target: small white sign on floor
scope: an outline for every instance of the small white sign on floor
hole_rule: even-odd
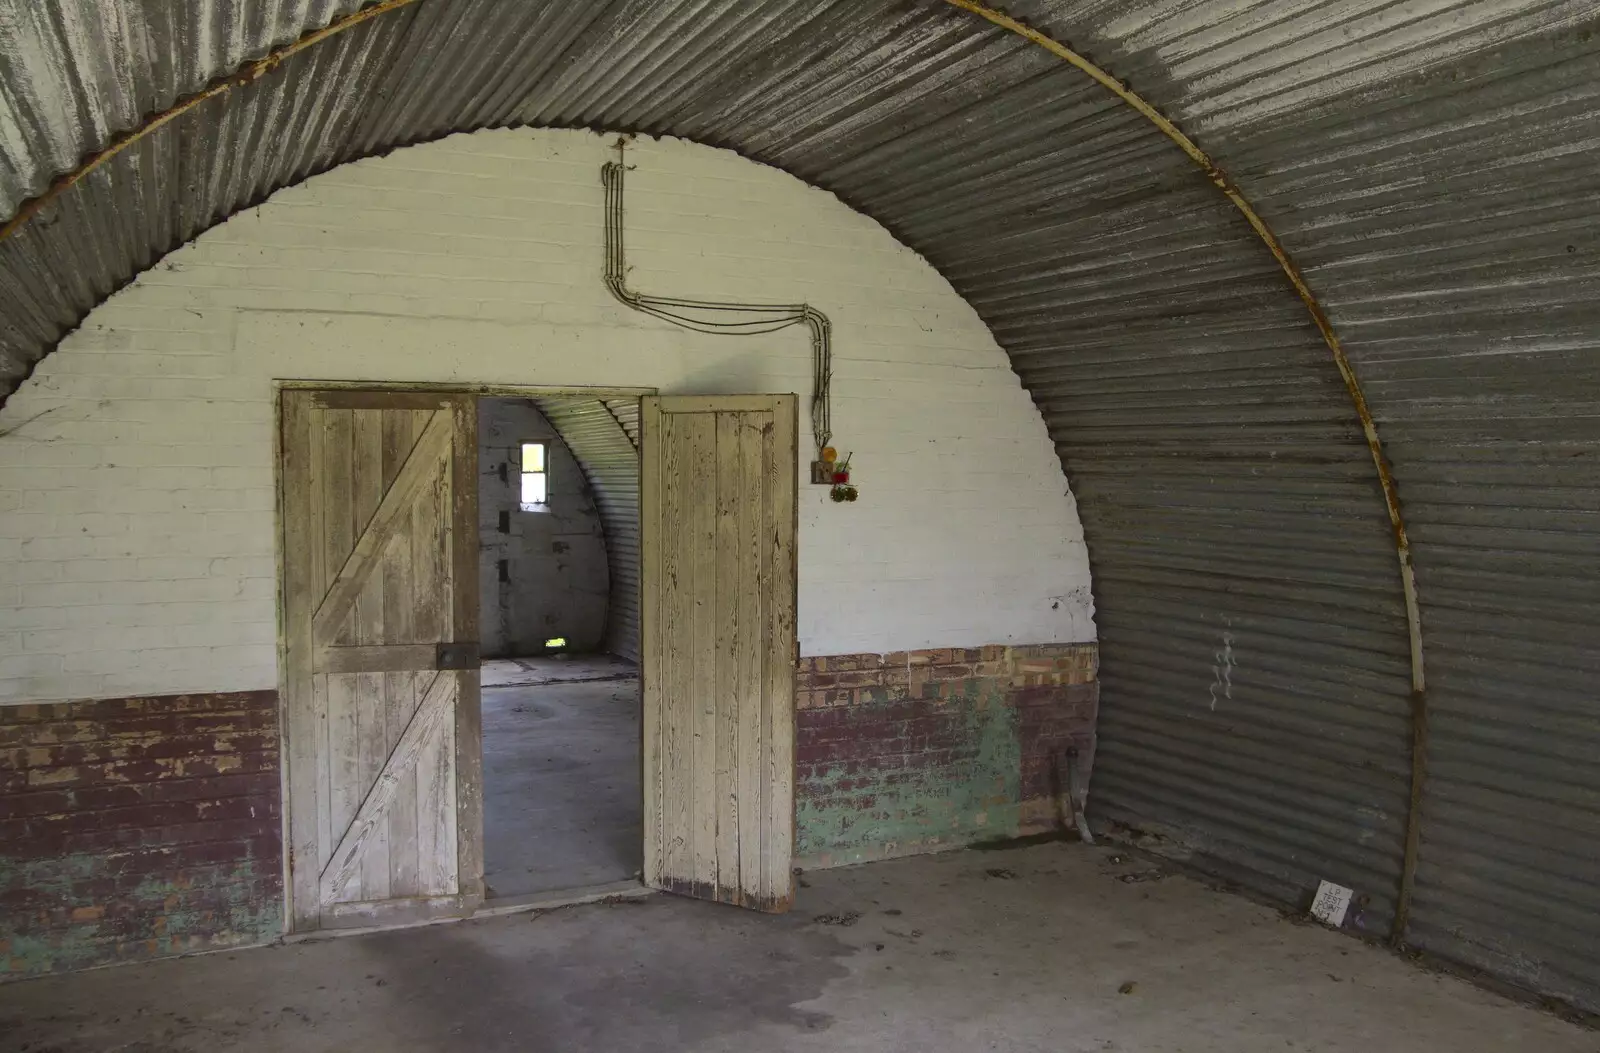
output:
[[[1353,890],[1324,880],[1320,884],[1310,910],[1312,916],[1333,928],[1342,927],[1353,896]]]

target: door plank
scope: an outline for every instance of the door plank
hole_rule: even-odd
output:
[[[325,706],[329,742],[327,766],[330,826],[331,836],[324,844],[330,860],[338,844],[338,834],[353,822],[372,779],[362,772],[361,723],[354,676],[321,676],[321,696]],[[348,890],[352,898],[365,899],[364,889],[357,887]]]
[[[690,788],[678,784],[692,768],[692,659],[678,660],[670,652],[675,646],[690,656],[694,594],[693,561],[687,542],[688,502],[685,481],[696,468],[690,461],[683,415],[663,416],[665,447],[662,474],[664,509],[663,535],[665,600],[661,652],[657,657],[666,686],[663,698],[661,771],[664,837],[661,873],[668,889],[675,880],[684,886],[677,891],[689,891],[695,876],[691,812],[694,802]]]
[[[439,733],[428,742],[416,768],[416,776],[411,787],[412,805],[416,816],[418,881],[425,887],[454,894],[462,891],[458,860],[456,790],[459,778],[454,759],[456,751],[456,727],[448,719],[439,727]],[[455,680],[460,673],[441,670],[440,677]]]
[[[453,420],[450,415],[442,412],[434,415],[361,536],[352,546],[313,616],[313,631],[317,640],[332,642],[329,630],[337,630],[349,614],[353,603],[379,565],[378,556],[389,541],[396,537],[402,522],[408,522],[412,504],[419,490],[438,475],[441,461],[452,445]]]
[[[761,593],[768,599],[764,655],[768,685],[763,695],[769,769],[766,821],[762,825],[766,877],[763,883],[764,909],[785,911],[793,902],[795,727],[794,703],[795,665],[798,653],[796,615],[797,602],[796,541],[798,530],[797,493],[798,454],[796,402],[791,398],[786,407],[775,409],[769,430],[763,433],[764,463],[768,472],[766,528],[771,554],[771,575]]]
[[[330,677],[330,680],[354,679],[355,710],[360,776],[357,786],[372,786],[386,768],[392,748],[389,739],[389,700],[382,690],[383,674],[361,672],[350,677]],[[390,802],[381,823],[376,824],[362,851],[362,867],[357,884],[364,899],[387,899],[392,893],[389,880],[389,844],[394,842],[401,854],[409,849],[404,835],[390,839],[389,825],[394,817],[394,802]],[[400,781],[416,777],[411,770],[400,772]],[[406,727],[401,719],[395,728],[395,736]]]
[[[688,558],[692,561],[690,623],[686,628],[690,683],[684,698],[689,734],[690,800],[707,805],[689,809],[693,881],[706,886],[713,895],[718,891],[717,846],[717,715],[715,639],[718,600],[715,520],[717,509],[716,413],[679,414],[678,421],[686,433],[688,472],[675,481],[691,495],[687,528]]]
[[[353,416],[353,450],[351,480],[352,537],[358,538],[365,533],[387,489],[383,465],[384,413],[356,412]],[[354,645],[368,645],[382,642],[385,620],[383,579],[380,575],[369,582],[356,599]]]
[[[403,775],[414,768],[419,755],[446,724],[454,702],[455,677],[446,672],[437,672],[416,711],[339,841],[322,875],[323,902],[335,901],[360,867],[363,847],[386,812]]]
[[[740,699],[737,667],[741,627],[737,600],[744,586],[739,577],[739,536],[743,462],[740,436],[743,429],[742,415],[733,413],[711,413],[715,427],[715,530],[711,550],[714,554],[717,597],[731,600],[712,605],[711,642],[715,650],[714,675],[710,683],[711,732],[714,740],[715,870],[718,882],[718,899],[731,902],[740,901],[740,867],[737,768]]]
[[[421,430],[415,423],[418,414],[411,412],[388,412],[382,414],[383,426],[383,488],[386,493],[394,484],[395,478],[410,456]],[[430,413],[425,419],[431,419]]]
[[[418,581],[411,556],[414,540],[409,544],[391,544],[383,557],[380,577],[384,596],[385,638],[398,642],[393,646],[415,646],[430,651],[428,658],[409,666],[410,671],[393,671],[383,678],[391,735],[398,736],[433,676],[425,671],[435,666],[437,644],[408,644],[399,642],[426,639],[418,634],[413,621],[414,596],[424,585]],[[416,838],[409,844],[404,831],[416,829],[416,777],[409,777],[399,786],[387,820],[391,844],[407,845],[408,851],[390,851],[390,897],[419,895],[428,887],[422,882],[420,857],[433,849]],[[381,462],[385,491],[392,486],[432,414],[413,411],[382,412],[383,428]],[[418,759],[419,770],[434,759],[426,754]]]
[[[662,477],[667,499],[667,617],[662,638],[662,662],[667,670],[666,710],[662,711],[662,798],[666,803],[667,855],[664,871],[677,885],[675,889],[695,896],[700,864],[694,853],[694,784],[694,655],[687,643],[694,631],[694,556],[690,522],[693,506],[686,480],[705,466],[694,461],[691,419],[681,413],[666,417],[670,443]]]
[[[313,469],[312,404],[305,392],[284,392],[280,400],[282,468],[280,476],[282,587],[285,602],[283,652],[284,727],[289,732],[284,751],[286,808],[288,920],[290,926],[299,931],[314,927],[321,915],[317,879],[321,871],[326,809],[325,783],[319,776],[318,756],[325,752],[326,734],[321,729],[312,664],[310,605],[299,600],[321,590],[314,561],[303,557],[321,546],[315,544],[313,498],[316,489]]]
[[[658,398],[641,399],[640,550],[641,622],[640,626],[642,806],[643,847],[642,874],[645,883],[660,888],[663,878],[661,863],[665,852],[664,803],[662,787],[663,724],[662,713],[665,704],[660,653],[668,589],[663,579],[665,554],[663,456],[668,444]]]
[[[759,886],[764,867],[761,828],[766,812],[767,783],[761,766],[763,675],[762,655],[765,580],[761,573],[763,540],[761,528],[765,488],[764,449],[761,429],[744,424],[738,431],[739,449],[737,487],[738,500],[734,533],[738,589],[733,606],[736,629],[734,651],[736,708],[732,718],[737,726],[737,757],[736,818],[739,828],[739,888],[742,894]]]
[[[319,554],[318,590],[325,590],[338,567],[349,555],[353,542],[348,509],[350,482],[350,413],[321,410],[314,419],[314,431],[318,445],[315,508],[318,515],[316,548]],[[359,803],[359,789],[352,783],[359,778],[358,756],[353,739],[357,726],[350,698],[343,684],[319,677],[318,691],[319,711],[327,744],[319,753],[319,777],[324,780],[328,836],[320,840],[323,855],[333,852],[337,833]]]
[[[425,883],[421,876],[421,857],[427,850],[415,833],[417,826],[416,785],[427,778],[427,765],[432,763],[426,747],[412,770],[401,779],[385,820],[391,848],[389,855],[389,898],[414,896],[441,890]],[[383,673],[383,688],[391,736],[402,733],[409,715],[416,711],[435,673],[430,670],[414,670]]]
[[[449,569],[443,552],[449,541],[448,503],[454,460],[447,453],[441,473],[425,487],[414,506],[408,565],[415,582],[410,595],[418,598],[407,613],[411,633],[426,639],[451,640]],[[456,777],[454,761],[446,747],[454,741],[449,729],[443,727],[416,767],[416,774],[402,791],[407,836],[416,841],[415,873],[407,876],[421,888],[437,891],[454,886],[457,853],[440,810],[448,796],[443,786]],[[400,819],[398,811],[390,817],[393,825]],[[454,678],[454,673],[439,673]]]
[[[478,572],[478,404],[476,398],[458,397],[452,406],[455,440],[451,470],[450,506],[452,514],[447,552],[450,558],[450,580],[452,639],[459,642],[479,641],[480,583]],[[454,778],[448,786],[451,799],[445,805],[453,819],[451,829],[457,848],[455,874],[460,894],[469,908],[484,900],[484,865],[481,676],[480,668],[455,671],[458,701],[455,713]]]
[[[318,856],[306,858],[315,876],[319,876],[335,845],[334,815],[337,803],[333,789],[334,741],[328,694],[328,678],[324,676],[313,676],[311,685],[312,703],[314,707],[312,731],[315,750],[315,766],[312,776],[316,782],[320,807],[317,814],[318,832],[317,840]]]
[[[383,464],[383,413],[372,409],[348,407],[352,419],[350,505],[351,538],[359,538],[369,527],[385,492]],[[372,785],[394,745],[390,735],[398,736],[410,713],[401,714],[399,720],[391,720],[383,675],[356,669],[352,678],[357,740],[358,789]],[[354,647],[378,645],[386,638],[383,574],[372,574],[356,596],[346,635]],[[392,896],[389,868],[391,839],[382,823],[365,845],[359,880],[352,883],[358,899],[377,900]],[[408,847],[400,840],[396,855],[405,855]]]
[[[353,414],[346,411],[323,411],[320,415],[321,455],[319,470],[321,479],[319,508],[322,514],[320,537],[323,556],[321,565],[325,589],[333,573],[351,556],[356,536],[351,522]],[[319,639],[335,642],[324,633],[318,632]],[[331,628],[337,631],[342,627],[335,623]]]

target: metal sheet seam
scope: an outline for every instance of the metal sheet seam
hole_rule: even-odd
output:
[[[136,127],[117,137],[106,147],[88,157],[76,168],[57,179],[42,193],[22,205],[14,216],[0,226],[0,241],[5,241],[58,197],[121,153],[155,131],[203,103],[226,94],[236,87],[244,87],[273,71],[286,59],[348,29],[389,12],[413,4],[419,0],[381,0],[334,21],[321,29],[314,30],[254,61],[246,63],[233,72],[214,81],[201,91],[182,99],[167,109],[146,118]]]
[[[1424,657],[1417,584],[1397,484],[1387,462],[1365,394],[1327,314],[1277,236],[1218,164],[1172,121],[1122,81],[1060,41],[1000,11],[972,0],[943,0],[1039,46],[1090,77],[1153,124],[1187,154],[1232,203],[1271,252],[1298,295],[1328,347],[1355,408],[1376,469],[1395,539],[1411,649],[1412,775],[1404,861],[1390,941],[1398,945],[1404,941],[1420,848],[1421,801],[1426,777],[1427,714]]]

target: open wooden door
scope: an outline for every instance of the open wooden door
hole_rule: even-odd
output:
[[[282,393],[282,551],[290,923],[293,931],[411,921],[471,911],[482,899],[482,817],[476,562],[476,403],[471,396],[406,392],[289,390]]]
[[[644,869],[646,884],[685,895],[768,911],[786,911],[793,901],[795,605],[797,406],[794,395],[647,398],[643,400],[642,538],[642,637],[644,800]]]

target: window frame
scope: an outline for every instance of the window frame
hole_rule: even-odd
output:
[[[520,511],[531,513],[545,513],[549,511],[550,463],[551,443],[546,440],[528,440],[519,443],[517,449],[518,456],[519,482],[518,498]],[[539,478],[541,499],[531,502],[526,499],[530,477]],[[536,448],[540,451],[538,457],[539,468],[528,469],[529,448]]]

